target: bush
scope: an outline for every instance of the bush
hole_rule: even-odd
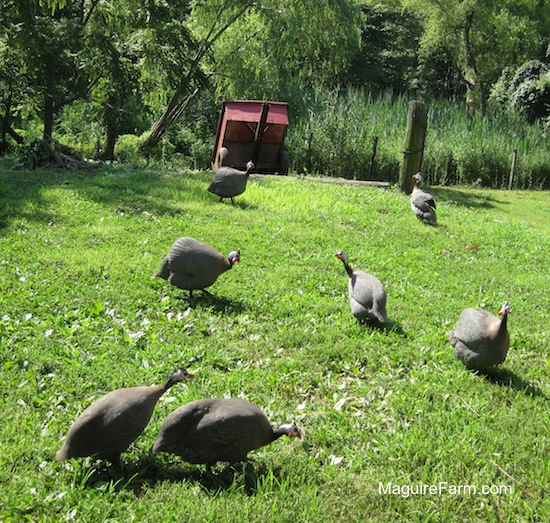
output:
[[[139,145],[142,141],[142,137],[131,134],[125,134],[118,137],[115,148],[115,156],[118,161],[126,163],[139,163],[143,161],[143,156],[140,152]]]

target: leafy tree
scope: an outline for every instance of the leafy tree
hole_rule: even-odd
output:
[[[499,80],[493,87],[490,97],[505,107],[518,109],[525,114],[529,122],[550,118],[550,66],[543,62],[536,60],[531,60],[522,65],[515,71],[511,68],[506,69]]]
[[[467,114],[471,117],[477,105],[484,111],[490,88],[500,75],[503,65],[518,65],[528,59],[540,56],[548,42],[548,22],[540,22],[541,18],[547,20],[550,16],[550,4],[537,0],[504,0],[497,2],[493,0],[449,0],[445,2],[438,0],[404,0],[404,5],[422,14],[425,18],[425,28],[421,43],[421,59],[424,52],[424,58],[433,55],[432,49],[444,49],[452,58],[454,64],[460,72],[465,87]]]
[[[258,2],[247,0],[208,0],[193,2],[189,23],[194,45],[193,54],[165,111],[153,126],[149,138],[141,145],[145,148],[156,144],[187,107],[191,99],[205,86],[213,84],[219,97],[226,98],[239,97],[289,99],[303,88],[320,83],[333,85],[339,83],[359,42],[359,3],[355,0],[265,0]]]
[[[82,0],[70,2],[59,0],[10,0],[2,11],[2,24],[6,32],[4,38],[5,45],[9,48],[9,55],[13,63],[17,63],[21,68],[20,72],[14,76],[8,99],[17,104],[24,104],[40,111],[44,123],[43,138],[50,141],[53,133],[54,117],[61,107],[82,95],[87,83],[80,60],[82,30],[91,12],[95,7],[97,0],[89,2]],[[26,95],[24,100],[14,98]],[[3,85],[8,85],[4,80]]]
[[[420,16],[412,11],[403,10],[401,5],[390,2],[367,1],[362,4],[362,11],[364,20],[361,25],[361,46],[351,62],[349,78],[351,85],[373,87],[379,89],[390,89],[397,93],[401,93],[415,86],[415,76],[418,63],[418,53],[419,41],[422,34],[422,25]]]
[[[0,147],[0,153],[8,148],[7,136],[10,135],[16,142],[21,143],[24,141],[23,137],[12,128],[11,121],[17,110],[20,105],[26,96],[25,89],[25,84],[23,76],[24,68],[24,63],[22,54],[17,52],[10,44],[10,23],[7,27],[4,25],[8,20],[5,10],[0,16],[2,31],[0,38]]]

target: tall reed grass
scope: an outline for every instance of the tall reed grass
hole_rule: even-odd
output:
[[[390,94],[375,95],[356,90],[330,91],[318,89],[306,95],[306,111],[296,117],[296,121],[290,127],[286,143],[289,150],[292,169],[299,173],[319,173],[330,176],[349,178],[397,181],[402,154],[409,99],[403,96],[394,97]],[[550,149],[549,137],[542,125],[529,125],[517,114],[498,112],[467,121],[463,103],[436,100],[429,102],[429,122],[423,164],[423,170],[429,184],[466,184],[495,188],[508,187],[514,150],[518,152],[513,183],[513,188],[550,188]]]

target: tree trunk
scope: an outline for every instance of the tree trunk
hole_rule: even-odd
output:
[[[428,105],[418,101],[411,101],[409,105],[408,121],[407,126],[403,154],[403,159],[400,172],[399,185],[402,192],[410,194],[414,185],[412,175],[420,171],[422,163],[425,140],[427,129]]]
[[[470,33],[473,22],[473,12],[470,12],[467,17],[465,26],[463,30],[463,40],[465,59],[463,70],[463,74],[466,84],[466,116],[467,120],[471,120],[475,113],[475,107],[476,89],[478,82],[478,74],[471,42]]]
[[[153,125],[149,135],[140,145],[140,150],[147,150],[157,145],[169,129],[179,118],[183,113],[191,101],[199,91],[201,87],[196,87],[194,91],[187,96],[183,101],[178,103],[178,100],[181,96],[186,86],[182,84],[178,89],[172,98],[166,110],[161,116]]]
[[[140,145],[140,150],[146,150],[157,145],[164,136],[168,130],[179,118],[183,113],[191,101],[199,91],[202,85],[200,85],[182,101],[180,101],[181,97],[191,88],[193,79],[200,68],[200,64],[204,56],[211,49],[213,44],[218,40],[231,25],[239,19],[250,9],[253,4],[246,3],[241,9],[233,13],[226,22],[219,27],[214,23],[204,40],[197,48],[196,55],[189,65],[189,69],[170,101],[166,110],[157,121],[153,124],[150,134]],[[225,9],[225,7],[221,9],[217,20],[219,20]]]
[[[9,114],[7,112],[5,117],[0,116],[0,122],[2,129],[2,143],[6,143],[6,137],[5,139],[6,134],[12,137],[12,138],[17,144],[21,144],[25,141],[23,137],[12,128],[9,122],[10,118]]]
[[[104,147],[100,154],[100,159],[105,160],[115,160],[115,148],[116,140],[118,135],[116,123],[112,122],[108,122],[106,132]]]
[[[115,153],[114,155],[116,140],[118,136],[117,107],[117,99],[114,94],[109,95],[105,109],[105,118],[106,132],[104,145],[103,149],[100,153],[100,159],[105,160],[115,160]]]
[[[54,110],[53,97],[50,93],[46,93],[44,101],[44,122],[43,139],[47,142],[51,142],[53,133]]]

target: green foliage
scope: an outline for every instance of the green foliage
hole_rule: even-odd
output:
[[[417,74],[419,43],[423,28],[419,15],[411,11],[405,11],[401,6],[388,3],[372,2],[363,2],[362,9],[364,19],[361,25],[361,47],[355,54],[350,66],[350,72],[346,80],[346,84],[362,87],[368,85],[371,89],[392,90],[397,93],[403,92],[415,87]]]
[[[550,314],[546,306],[550,277],[549,193],[429,187],[438,202],[438,227],[428,227],[414,219],[406,196],[394,190],[314,182],[283,177],[254,177],[236,205],[220,204],[205,190],[212,175],[176,170],[105,168],[97,172],[9,171],[0,166],[0,304],[0,403],[2,410],[0,468],[0,509],[4,521],[160,521],[369,522],[392,521],[423,522],[546,521],[550,518],[547,407],[550,393],[549,336]],[[171,456],[148,453],[165,416],[190,399],[244,395],[263,408],[273,424],[295,419],[304,433],[303,441],[280,440],[252,454],[254,464],[216,466],[212,473]],[[161,383],[180,364],[186,364],[197,376],[189,385],[173,387],[158,404],[148,427],[123,456],[123,471],[107,470],[94,459],[74,459],[59,465],[53,458],[74,418],[96,398],[117,387]],[[487,376],[468,372],[455,360],[445,335],[464,307],[479,306],[495,312],[505,299],[511,301],[511,348],[505,365]],[[211,287],[212,296],[192,298],[152,275],[173,240],[184,233],[202,239],[224,253],[241,247],[243,260]],[[346,273],[333,252],[345,248],[353,266],[376,274],[386,285],[390,326],[386,331],[358,325],[349,310]],[[396,485],[471,485],[480,490],[456,495],[445,489],[435,494],[403,496],[380,492],[389,481]],[[482,494],[484,484],[497,489]]]
[[[134,165],[139,164],[143,162],[143,157],[139,150],[139,145],[142,137],[131,134],[123,134],[125,135],[120,135],[117,141],[115,152],[115,156],[120,162],[127,163]]]
[[[312,92],[307,99],[309,110],[290,128],[286,142],[289,152],[292,169],[298,173],[316,173],[347,178],[385,180],[396,183],[399,174],[409,101],[403,97],[394,98],[389,95],[375,96],[355,90],[329,91],[319,89]],[[514,148],[519,151],[514,184],[520,188],[550,188],[550,154],[542,124],[530,125],[514,113],[497,113],[467,121],[461,103],[433,100],[427,102],[429,107],[429,124],[423,162],[423,171],[429,182],[440,183],[444,182],[449,160],[451,171],[447,183],[472,184],[494,188],[507,186]],[[371,170],[374,137],[378,138],[374,169]]]
[[[456,71],[462,75],[461,84],[468,84],[477,101],[477,108],[483,109],[491,87],[498,79],[504,66],[516,67],[528,59],[543,58],[550,36],[549,28],[547,22],[540,22],[550,16],[550,6],[537,0],[509,0],[502,2],[495,2],[484,0],[455,0],[444,2],[437,0],[404,0],[403,5],[424,16],[426,20],[421,40],[420,58],[422,67],[428,71],[427,79],[431,76],[432,69],[427,61],[433,56],[442,55],[451,57],[450,64]],[[438,92],[429,90],[429,85],[424,82],[423,90],[432,95]],[[452,90],[457,91],[457,85]]]
[[[210,60],[205,63],[205,70],[212,72],[217,95],[222,98],[285,99],[298,104],[300,90],[320,84],[333,86],[343,79],[349,69],[350,61],[359,47],[361,15],[359,4],[356,0],[321,1],[317,0],[286,0],[282,2],[278,0],[258,4],[248,3],[250,8],[231,25],[216,42]],[[194,13],[198,34],[205,35],[212,29],[212,17],[223,13],[222,20],[226,20],[240,4],[236,4],[226,15],[222,9],[215,11],[212,6],[218,7],[218,2],[197,3]]]
[[[504,71],[499,80],[492,89],[491,99],[508,109],[521,111],[527,118],[531,122],[548,119],[550,115],[550,68],[545,63],[532,59],[524,64],[515,71],[509,67]]]

